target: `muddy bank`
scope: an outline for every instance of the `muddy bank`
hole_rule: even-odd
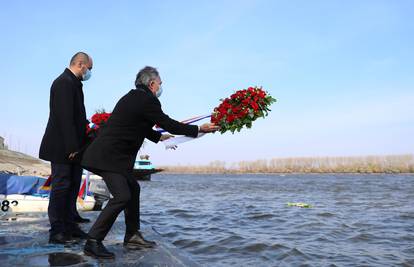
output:
[[[50,175],[50,165],[47,163],[41,160],[23,153],[5,149],[0,149],[0,172],[12,173],[18,175],[37,176],[46,177]]]

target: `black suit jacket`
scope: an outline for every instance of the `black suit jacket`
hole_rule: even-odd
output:
[[[96,139],[85,150],[81,164],[87,169],[96,172],[100,170],[120,173],[131,172],[135,162],[137,154],[145,138],[157,143],[161,137],[160,133],[152,129],[155,124],[173,134],[185,135],[195,137],[198,135],[198,126],[194,125],[187,125],[174,120],[170,118],[162,111],[160,102],[147,87],[142,86],[129,92],[119,100],[106,124],[101,130]]]
[[[49,104],[50,108],[49,119],[47,125],[41,144],[39,154],[39,158],[56,163],[71,163],[68,159],[68,155],[73,152],[79,151],[86,144],[86,124],[87,122],[84,104],[84,97],[82,89],[82,83],[69,69],[65,69],[63,73],[54,81],[51,87]]]

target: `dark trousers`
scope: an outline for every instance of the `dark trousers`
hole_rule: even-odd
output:
[[[61,164],[51,163],[51,173],[52,177],[51,182],[51,190],[49,199],[48,214],[51,227],[50,232],[51,235],[59,233],[69,233],[77,226],[74,221],[74,217],[77,213],[76,208],[76,203],[82,175],[82,167],[78,164]]]
[[[109,172],[98,172],[97,174],[102,177],[113,197],[109,201],[98,217],[88,234],[90,238],[102,241],[106,236],[109,231],[116,220],[120,212],[124,210],[126,229],[126,234],[133,233],[140,229],[140,225],[139,212],[140,214],[139,205],[140,187],[137,181],[131,175]]]

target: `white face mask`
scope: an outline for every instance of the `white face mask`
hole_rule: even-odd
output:
[[[90,78],[92,74],[90,70],[88,68],[86,71],[82,76],[82,80],[85,81],[89,79],[90,79]]]
[[[160,85],[159,89],[156,93],[156,97],[159,98],[161,95],[163,91],[163,89],[161,85]]]

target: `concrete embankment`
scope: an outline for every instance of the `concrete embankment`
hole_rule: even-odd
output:
[[[115,260],[98,260],[83,254],[83,249],[84,241],[69,245],[52,245],[48,244],[49,232],[48,234],[49,224],[47,216],[45,213],[27,216],[17,216],[17,218],[10,218],[0,217],[0,266],[170,266],[174,267],[193,266],[200,266],[182,252],[172,245],[167,242],[149,226],[144,226],[142,230],[143,234],[147,239],[156,241],[158,245],[155,249],[134,250],[130,250],[123,247],[123,239],[125,228],[125,223],[122,214],[118,218],[104,242],[109,251],[113,251],[116,255]],[[81,226],[87,232],[100,212],[87,212],[82,214],[83,217],[91,218],[92,222]]]

